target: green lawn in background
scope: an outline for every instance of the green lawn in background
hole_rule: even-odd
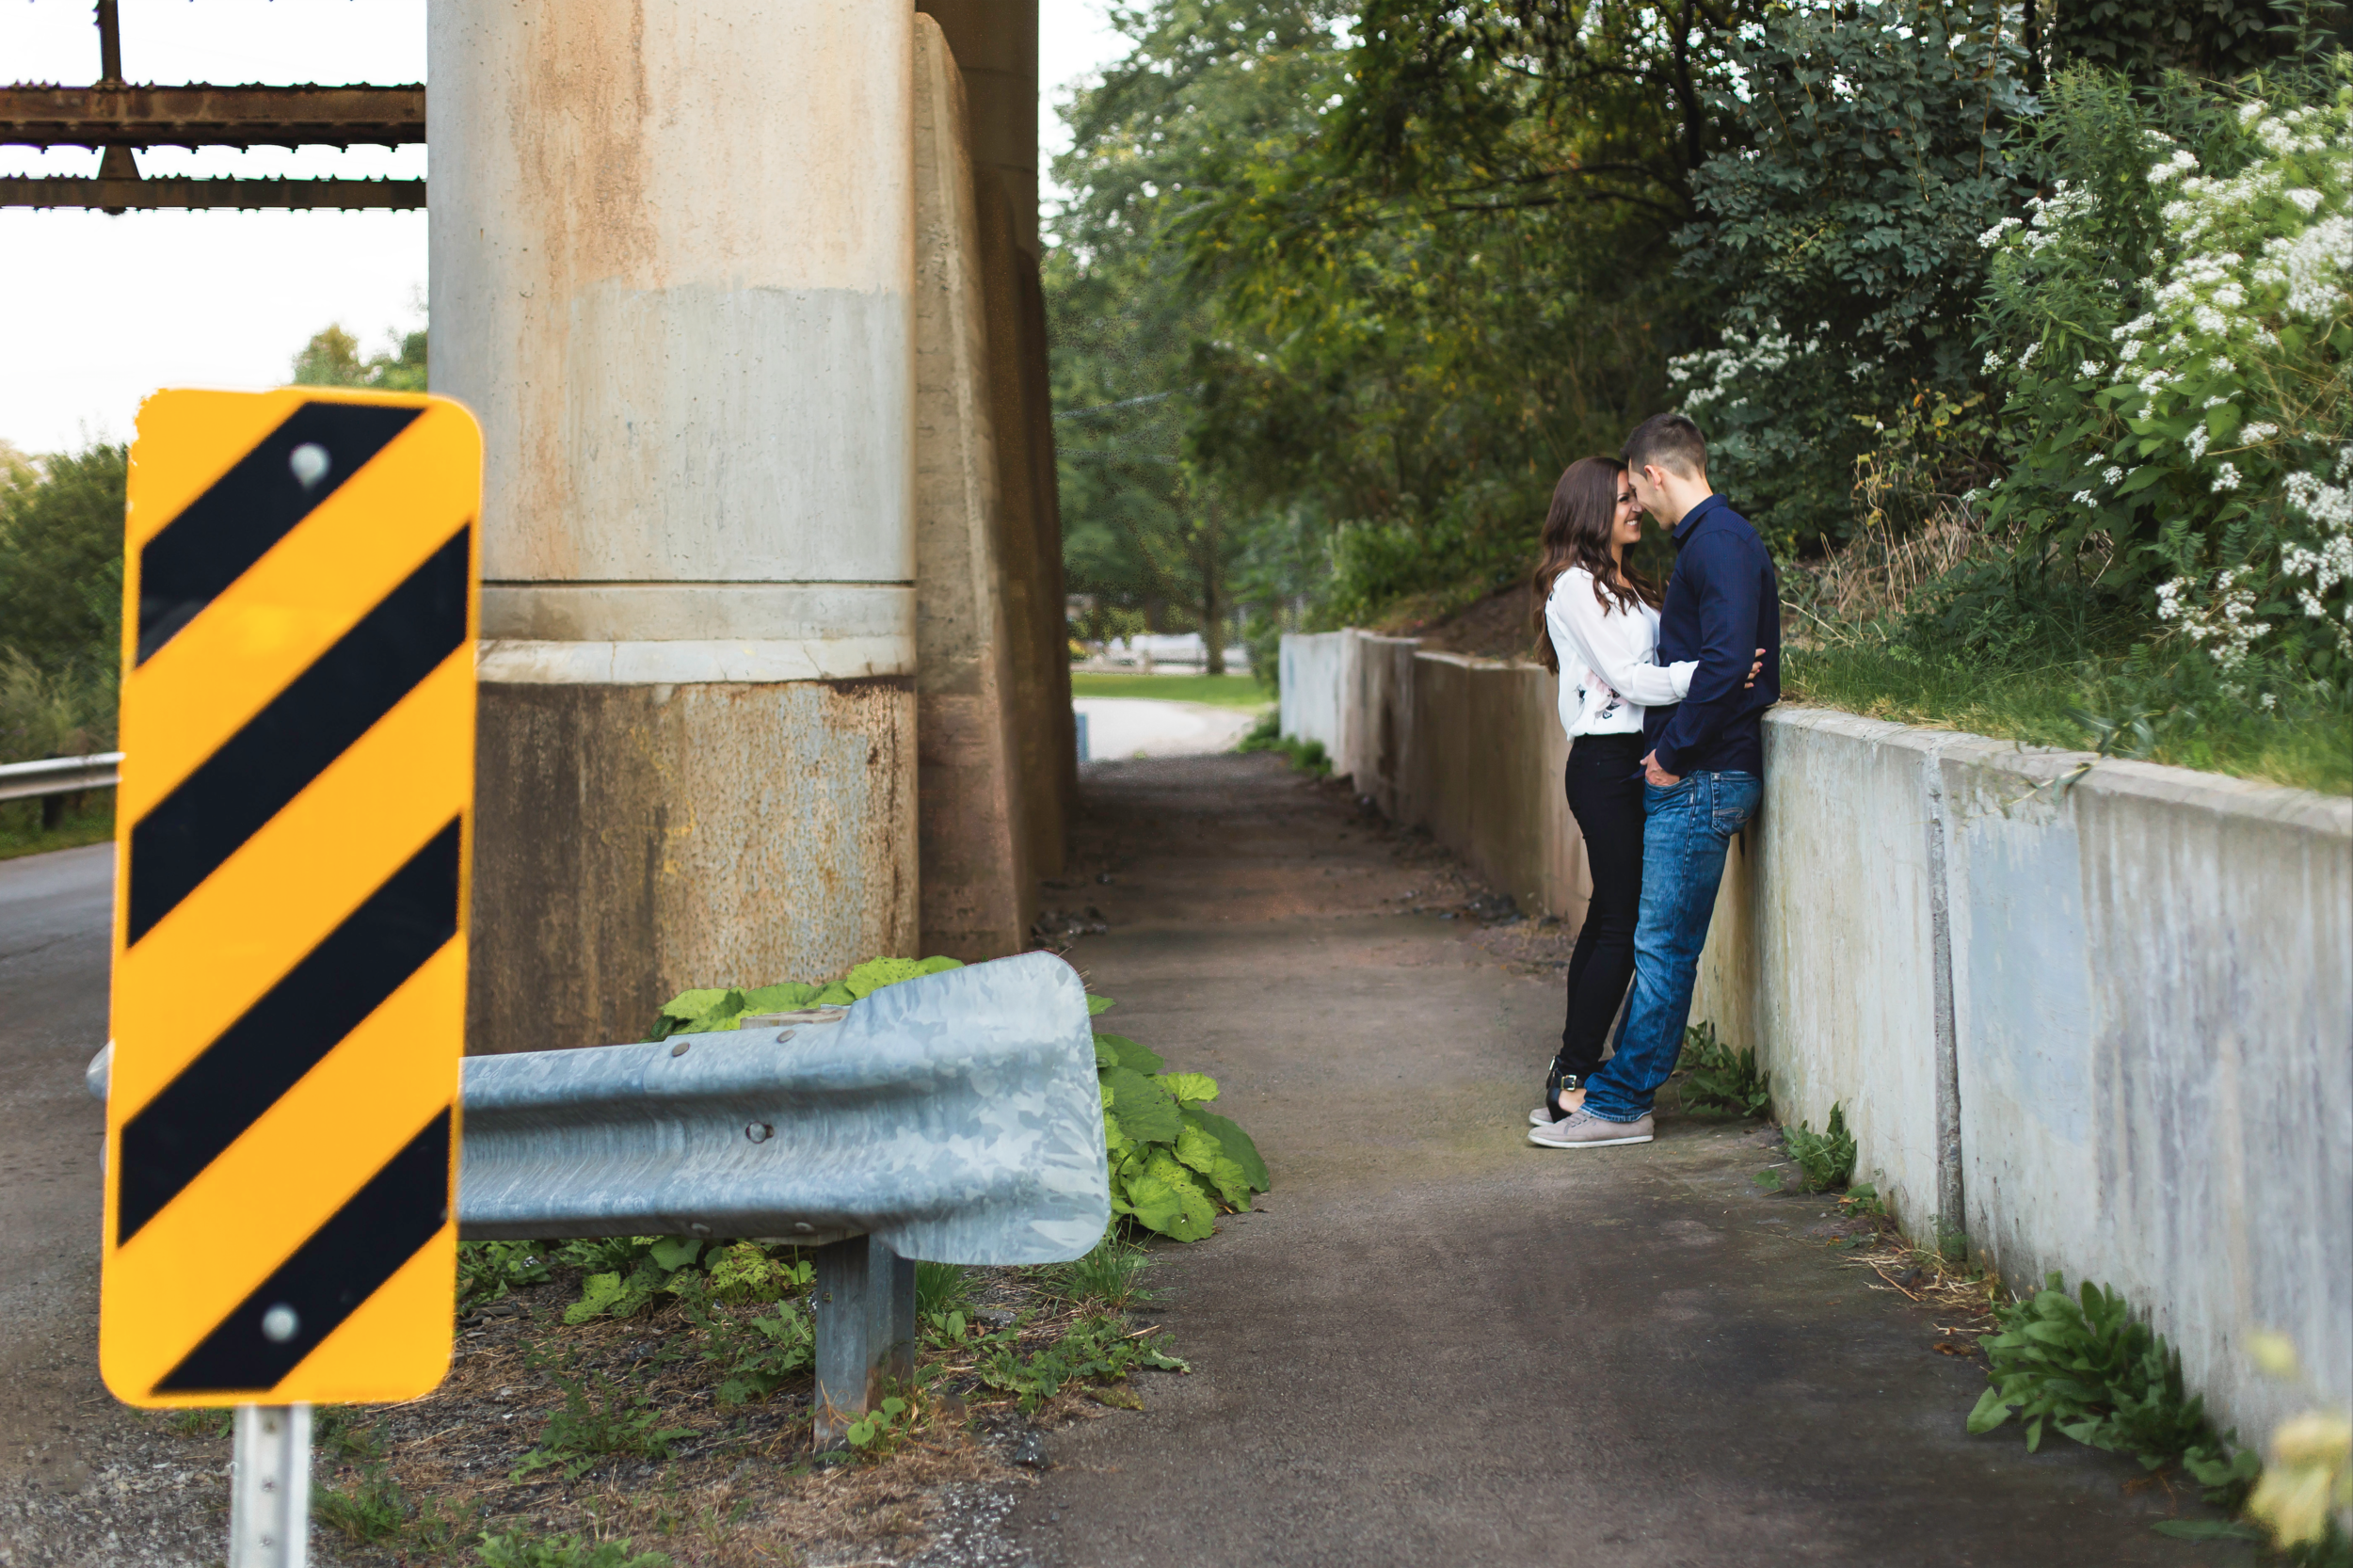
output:
[[[1273,704],[1275,695],[1249,675],[1157,675],[1072,671],[1073,696],[1135,698],[1199,703],[1241,710],[1257,710]]]
[[[0,860],[85,845],[112,839],[114,828],[114,789],[93,790],[84,796],[79,810],[69,810],[56,829],[45,833],[40,828],[41,800],[30,799],[0,803]]]

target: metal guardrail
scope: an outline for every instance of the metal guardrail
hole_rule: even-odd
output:
[[[658,1234],[774,1238],[811,1244],[862,1233],[904,1256],[968,1264],[1033,1264],[1079,1257],[1098,1240],[1110,1217],[1100,1096],[1083,984],[1066,963],[1042,952],[956,969],[884,988],[849,1009],[778,1016],[780,1023],[643,1044],[470,1058],[465,1064],[459,1224],[468,1239],[531,1239]]]
[[[117,785],[122,752],[69,758],[48,759],[26,762],[0,764],[0,801],[46,796]]]
[[[915,1258],[967,1264],[1035,1264],[1079,1258],[1097,1242],[1111,1219],[1100,1093],[1083,983],[1062,959],[1037,952],[890,985],[849,1008],[769,1016],[755,1027],[643,1044],[470,1058],[465,1062],[458,1219],[465,1239],[547,1239],[658,1234],[772,1239],[816,1247],[818,1438],[824,1447],[892,1381],[912,1375]],[[104,1096],[110,1046],[88,1068],[92,1095]]]

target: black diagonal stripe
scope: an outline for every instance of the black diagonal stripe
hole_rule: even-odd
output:
[[[122,1126],[118,1196],[118,1245],[126,1242],[452,937],[457,930],[460,826],[455,819]]]
[[[420,408],[359,403],[308,402],[141,547],[138,639],[136,662],[141,664],[423,412]],[[295,450],[312,443],[328,454],[328,470],[306,488],[291,466]]]
[[[126,943],[136,943],[465,641],[467,626],[469,528],[461,528],[437,552],[138,822],[132,829]]]
[[[156,1385],[154,1393],[264,1393],[273,1388],[420,1250],[446,1224],[450,1195],[451,1114],[446,1108]]]

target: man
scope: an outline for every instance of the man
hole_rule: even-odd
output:
[[[1761,716],[1778,698],[1780,609],[1775,570],[1761,537],[1708,484],[1704,437],[1691,419],[1666,413],[1644,421],[1628,439],[1623,453],[1636,498],[1672,534],[1678,551],[1660,619],[1657,662],[1699,662],[1685,700],[1646,711],[1642,882],[1635,937],[1636,971],[1614,1055],[1588,1079],[1584,1105],[1561,1120],[1530,1131],[1530,1142],[1548,1147],[1594,1147],[1651,1142],[1654,1096],[1676,1064],[1729,841],[1758,808],[1763,773]],[[1755,657],[1763,659],[1753,688],[1742,689]]]

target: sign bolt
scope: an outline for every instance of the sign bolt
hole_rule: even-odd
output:
[[[313,488],[327,474],[331,465],[329,455],[323,446],[315,442],[305,442],[293,449],[289,456],[289,467],[294,476],[306,491]]]
[[[299,1330],[299,1317],[290,1305],[280,1303],[269,1308],[264,1315],[261,1325],[264,1336],[274,1343],[284,1343],[292,1339]]]

